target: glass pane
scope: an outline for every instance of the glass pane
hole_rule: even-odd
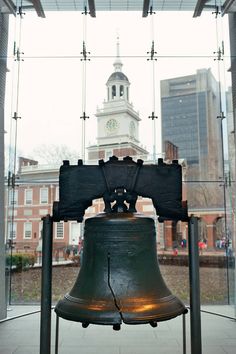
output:
[[[199,217],[199,244],[202,305],[212,305],[235,304],[235,174],[232,126],[231,79],[228,70],[230,62],[227,18],[217,18],[210,11],[195,20],[189,12],[166,13],[161,11],[155,18],[142,19],[138,13],[99,14],[95,20],[87,16],[86,42],[83,33],[83,20],[79,13],[49,13],[43,22],[33,13],[28,13],[14,32],[15,19],[11,19],[11,31],[9,51],[9,66],[6,114],[7,144],[8,160],[7,164],[9,188],[6,194],[7,258],[10,270],[9,285],[9,303],[34,303],[40,301],[40,275],[42,252],[42,217],[52,213],[53,202],[59,199],[58,180],[59,168],[63,160],[69,160],[72,165],[85,156],[85,164],[97,164],[99,159],[108,160],[113,154],[121,158],[128,155],[135,159],[142,158],[147,163],[156,163],[159,157],[167,163],[178,159],[183,171],[183,199],[188,201],[189,214]],[[188,255],[188,225],[184,222],[166,221],[160,224],[150,199],[141,197],[137,203],[137,210],[155,219],[157,234],[157,249],[161,272],[169,289],[185,303],[189,304]],[[72,288],[80,268],[83,246],[83,225],[70,220],[65,223],[54,223],[53,242],[53,302],[57,300]],[[103,201],[99,199],[86,211],[86,218],[103,211]],[[13,42],[18,39],[21,30],[20,58],[12,55]],[[108,81],[120,66],[122,61],[122,82]],[[175,30],[169,31],[171,22]]]

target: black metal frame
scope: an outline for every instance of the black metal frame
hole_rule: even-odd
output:
[[[42,254],[42,272],[41,309],[40,332],[40,354],[51,354],[51,299],[52,291],[51,287],[52,279],[52,251],[53,229],[53,218],[48,214],[43,220],[42,245],[43,243]],[[201,327],[200,300],[199,262],[198,243],[198,218],[191,216],[188,223],[189,235],[189,270],[190,292],[190,327],[191,331],[190,335],[191,339],[191,354],[202,354]],[[186,354],[186,314],[183,314],[183,354]],[[57,315],[56,324],[56,333],[55,354],[58,354],[59,322],[59,319]]]
[[[189,273],[190,295],[190,320],[191,342],[191,354],[202,354],[201,328],[201,323],[200,300],[200,288],[199,265],[199,261],[198,238],[198,218],[191,216],[188,225],[189,252]]]
[[[40,330],[40,354],[51,354],[51,319],[52,285],[52,254],[53,232],[53,221],[52,216],[48,215],[43,218],[42,243],[42,265],[41,288],[41,307]]]

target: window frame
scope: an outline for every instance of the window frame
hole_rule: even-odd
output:
[[[8,222],[8,240],[15,240],[17,237],[17,222],[13,221],[14,222]],[[11,237],[11,233],[13,234]],[[13,224],[13,228],[12,226]]]
[[[49,192],[47,187],[43,187],[41,188],[40,189],[40,201],[39,199],[40,204],[44,205],[49,203]],[[47,193],[47,199],[46,197],[44,202],[43,198],[43,191],[46,191]]]
[[[55,201],[59,201],[59,186],[56,186],[55,189]]]
[[[32,226],[32,222],[31,221],[27,221],[25,222],[24,223],[24,237],[22,238],[27,239],[32,239],[32,233],[33,235],[32,228],[33,230]],[[26,232],[30,232],[30,236],[26,236]],[[27,230],[27,226],[30,225],[30,230]]]
[[[64,223],[65,222],[61,221],[56,223],[55,232],[55,239],[64,239]],[[62,236],[60,236],[58,235],[58,231],[61,232],[62,232]],[[58,226],[60,225],[61,229],[60,231]]]
[[[24,205],[32,205],[33,203],[33,189],[31,188],[27,188],[26,190],[25,188],[24,195]],[[28,193],[31,192],[31,199],[28,200],[31,202],[27,202],[27,191]]]
[[[18,205],[18,190],[16,189],[11,189],[9,192],[9,206],[13,206],[14,204],[14,206]],[[14,196],[14,201],[13,199]]]

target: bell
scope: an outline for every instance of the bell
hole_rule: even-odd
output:
[[[156,249],[156,236],[154,220],[139,213],[122,212],[118,213],[102,213],[85,221],[84,238],[83,261],[78,277],[72,289],[56,306],[55,311],[59,317],[69,320],[81,322],[84,328],[90,324],[113,325],[113,329],[119,329],[122,322],[126,324],[143,324],[148,323],[155,327],[158,321],[165,321],[187,312],[183,303],[169,291],[163,279],[159,268]]]

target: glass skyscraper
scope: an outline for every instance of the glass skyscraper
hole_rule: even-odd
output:
[[[178,157],[186,160],[188,168],[188,180],[218,180],[220,176],[222,165],[221,124],[221,119],[216,118],[220,115],[219,94],[219,87],[217,82],[212,74],[210,69],[199,69],[196,74],[164,80],[161,81],[161,100],[162,122],[162,138],[163,144],[167,141],[169,141],[178,147]]]

